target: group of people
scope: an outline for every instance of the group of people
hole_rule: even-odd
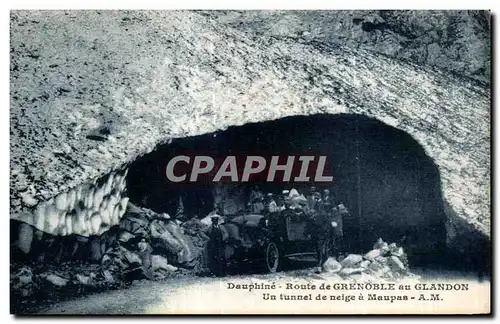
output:
[[[325,242],[332,242],[334,253],[342,253],[344,248],[343,235],[343,219],[348,215],[348,211],[344,204],[336,200],[332,195],[329,189],[324,189],[320,192],[313,185],[305,195],[300,193],[297,189],[283,190],[281,194],[277,195],[270,193],[265,195],[257,188],[252,190],[248,204],[249,212],[259,214],[273,213],[291,210],[308,218],[310,225],[306,234],[318,245],[318,252],[320,255],[320,263],[326,257]]]
[[[320,192],[314,186],[309,188],[306,194],[302,194],[296,189],[284,190],[279,194],[265,193],[256,187],[251,191],[248,200],[246,214],[268,215],[272,217],[279,217],[292,214],[292,218],[305,220],[307,225],[304,230],[303,239],[310,240],[314,242],[320,266],[332,254],[338,255],[344,252],[343,235],[343,220],[348,214],[347,208],[332,196],[329,189],[325,189]],[[228,237],[232,237],[234,241],[243,241],[244,233],[240,233],[238,228],[225,223],[219,206],[215,206],[214,211],[200,221],[210,226],[211,245],[213,252],[212,258],[219,273],[225,273],[225,249],[221,248]]]
[[[279,196],[272,193],[268,193],[265,195],[257,188],[252,190],[249,200],[248,205],[249,212],[257,214],[261,214],[277,212],[289,209],[293,209],[302,210],[306,213],[311,214],[324,212],[325,214],[332,208],[335,203],[329,189],[324,189],[321,194],[313,185],[306,195],[300,194],[298,190],[294,189],[288,190],[283,190]]]

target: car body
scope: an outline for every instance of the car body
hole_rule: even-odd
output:
[[[209,245],[209,257],[213,260],[219,258],[211,268],[212,272],[219,274],[230,264],[247,264],[251,267],[256,267],[265,272],[276,272],[283,268],[289,259],[302,260],[318,260],[317,236],[315,234],[318,230],[310,216],[301,211],[287,209],[283,211],[263,215],[255,214],[248,214],[229,217],[220,226],[221,236],[225,238],[216,245]],[[330,240],[324,244],[332,245]]]

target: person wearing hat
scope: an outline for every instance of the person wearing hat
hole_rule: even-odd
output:
[[[285,200],[283,196],[282,195],[278,195],[275,201],[277,206],[277,210],[278,212],[283,211],[286,209],[285,204]]]
[[[208,244],[209,260],[208,260],[210,268],[214,274],[218,276],[222,276],[226,275],[226,270],[227,262],[225,254],[225,242],[228,238],[228,234],[225,230],[220,223],[220,217],[212,216],[211,219],[211,227],[209,233],[210,240]]]
[[[200,220],[201,223],[206,225],[209,226],[214,223],[213,222],[214,218],[218,218],[219,219],[218,224],[220,224],[224,222],[224,218],[225,217],[221,216],[220,209],[218,205],[214,205],[214,207],[212,211],[205,217]]]
[[[267,196],[267,211],[270,213],[274,213],[279,211],[276,201],[275,201],[272,193],[268,193]]]
[[[344,218],[348,215],[348,211],[346,207],[341,202],[337,207],[333,208],[332,217],[332,229],[333,227],[332,233],[334,242],[334,246],[336,254],[342,254],[345,252],[344,239],[343,226],[343,222]]]
[[[305,200],[306,202],[305,197],[302,196],[295,188],[291,189],[289,193],[286,201],[288,204],[289,209],[302,209],[301,206],[301,202],[302,204]]]
[[[288,197],[289,197],[290,190],[283,190],[282,193],[281,197],[282,199],[284,209],[282,210],[288,209],[289,205],[289,201]]]
[[[306,197],[307,201],[308,209],[312,215],[313,214],[314,214],[318,200],[317,197],[321,198],[319,194],[316,190],[316,188],[315,186],[311,186]]]
[[[328,212],[332,210],[333,206],[333,200],[330,194],[330,190],[328,189],[324,189],[323,192],[322,198],[323,204],[323,208],[328,211]]]
[[[315,194],[317,201],[315,207],[315,213],[313,217],[313,221],[315,230],[312,237],[316,244],[316,250],[318,258],[318,266],[321,267],[323,262],[329,257],[329,248],[325,248],[325,243],[330,239],[334,239],[332,226],[336,225],[332,221],[333,205],[333,201],[330,195],[330,191],[328,189],[324,189],[321,196]]]
[[[146,242],[145,238],[142,238],[140,242],[137,245],[138,249],[137,253],[141,259],[142,263],[142,269],[145,276],[149,279],[153,279],[152,258],[151,254],[153,250],[151,246],[148,242]]]
[[[248,205],[249,205],[251,213],[260,214],[265,209],[264,202],[264,198],[263,194],[260,190],[257,186],[251,191]]]

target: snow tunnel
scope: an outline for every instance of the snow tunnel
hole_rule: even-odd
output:
[[[153,151],[115,169],[99,178],[74,188],[34,207],[33,211],[16,220],[11,220],[11,260],[15,262],[30,262],[59,265],[63,262],[99,263],[106,251],[116,245],[120,230],[120,221],[130,208],[128,202],[140,207],[146,207],[158,213],[165,213],[181,221],[208,216],[216,204],[227,217],[247,212],[250,193],[255,189],[278,196],[285,190],[295,189],[305,195],[313,184],[318,191],[329,189],[335,202],[344,204],[350,213],[344,219],[344,235],[347,252],[363,253],[371,249],[377,238],[403,244],[414,267],[443,267],[471,271],[488,268],[487,257],[490,248],[485,238],[472,229],[462,231],[454,244],[449,245],[450,230],[446,227],[451,216],[457,219],[448,203],[442,198],[440,175],[437,166],[415,139],[405,132],[372,118],[361,115],[345,114],[322,114],[318,115],[288,117],[276,120],[235,126],[209,134],[175,139],[157,146]],[[269,181],[264,177],[253,177],[247,182],[220,181],[215,182],[206,177],[199,181],[175,183],[167,179],[165,171],[169,161],[178,155],[227,157],[270,156],[327,156],[324,173],[332,177],[331,182],[300,181]]]
[[[288,117],[277,120],[231,127],[226,130],[194,137],[175,139],[132,163],[127,178],[127,194],[132,203],[172,215],[181,213],[183,218],[204,217],[213,209],[215,203],[225,206],[222,212],[227,215],[236,214],[244,212],[250,190],[256,187],[261,191],[278,195],[284,190],[296,189],[304,194],[312,184],[319,190],[329,189],[335,201],[344,203],[350,214],[344,221],[344,234],[347,247],[352,254],[369,250],[378,237],[390,242],[404,242],[414,263],[431,263],[430,256],[437,257],[443,254],[446,241],[445,216],[438,168],[420,145],[407,133],[366,116],[349,114],[321,115]],[[327,171],[334,179],[328,183],[270,181],[260,178],[245,183],[200,181],[180,184],[169,181],[165,175],[165,168],[169,160],[180,154],[222,156],[272,155],[287,156],[308,155],[312,154],[328,156]]]

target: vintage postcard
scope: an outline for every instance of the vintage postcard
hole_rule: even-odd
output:
[[[308,11],[42,10],[14,10],[10,12],[10,304],[12,314],[444,314],[491,314],[491,247],[490,144],[491,20],[489,11],[332,11]]]

